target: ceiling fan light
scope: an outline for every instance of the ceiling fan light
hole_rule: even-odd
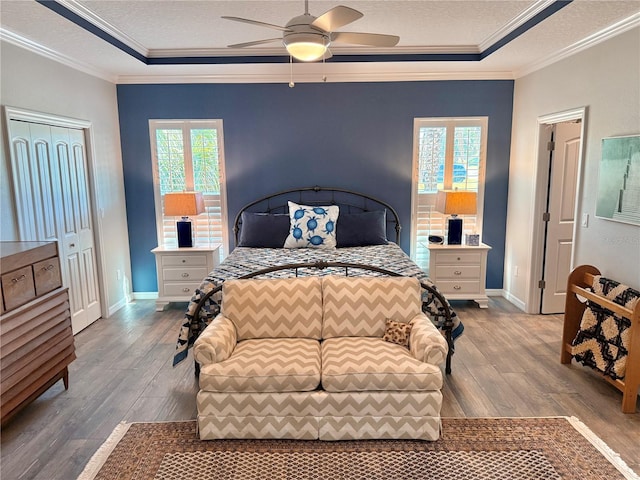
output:
[[[295,33],[294,34],[286,35],[284,39],[285,46],[289,54],[298,60],[307,62],[317,60],[323,57],[329,45],[329,43],[322,34]]]
[[[327,47],[321,44],[305,42],[297,42],[286,46],[287,50],[291,56],[301,61],[306,61],[304,62],[319,60],[325,53]]]

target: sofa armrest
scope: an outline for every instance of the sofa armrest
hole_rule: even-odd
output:
[[[231,320],[219,313],[211,322],[201,334],[196,341],[194,345],[194,359],[201,365],[221,362],[229,358],[234,349],[237,342],[237,334],[235,326]]]
[[[440,365],[445,361],[448,350],[448,346],[446,340],[440,332],[425,314],[421,313],[412,319],[413,326],[411,330],[409,342],[409,348],[412,355],[417,359],[426,363],[436,365]]]

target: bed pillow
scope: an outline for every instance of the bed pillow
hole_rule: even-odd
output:
[[[337,243],[337,247],[354,247],[372,245],[382,245],[388,243],[386,236],[386,210],[374,211],[349,214],[343,212],[340,216],[340,221],[336,231]]]
[[[246,212],[242,212],[241,217],[242,221],[238,246],[243,247],[266,248],[282,248],[289,233],[290,220],[288,214],[273,214]]]
[[[327,206],[311,206],[301,205],[288,201],[289,209],[290,227],[289,234],[284,244],[284,248],[301,248],[305,247],[316,248],[336,248],[336,236],[335,234],[339,212],[339,207],[335,205]]]

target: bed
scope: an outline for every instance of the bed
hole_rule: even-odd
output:
[[[235,217],[234,228],[236,247],[222,263],[209,273],[195,292],[188,306],[180,331],[173,362],[174,366],[187,357],[189,348],[201,332],[219,311],[219,295],[211,295],[212,291],[226,280],[252,276],[257,271],[272,270],[262,274],[264,278],[315,275],[384,275],[383,271],[390,271],[403,276],[413,276],[438,291],[426,274],[399,246],[401,227],[396,210],[385,202],[370,196],[339,188],[308,187],[279,192],[259,199],[244,206]],[[447,360],[447,373],[449,373],[453,348],[453,339],[461,333],[464,327],[447,301],[439,295],[437,297],[425,290],[424,309],[438,327],[442,329],[450,344],[450,354]],[[347,270],[342,267],[281,269],[284,264],[315,264],[322,263],[361,265],[374,268],[352,268]],[[310,224],[316,228],[311,231],[297,232],[295,228]],[[328,238],[335,242],[336,248],[324,244]],[[309,207],[303,215],[300,207]]]

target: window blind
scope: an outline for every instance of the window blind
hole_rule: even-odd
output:
[[[150,121],[150,130],[154,172],[154,188],[156,196],[156,214],[158,226],[158,243],[166,245],[177,245],[176,221],[181,218],[164,216],[164,194],[170,192],[197,191],[202,193],[205,205],[205,212],[190,218],[195,244],[220,244],[221,261],[228,250],[228,234],[226,226],[226,217],[222,131],[222,122],[218,120],[198,121],[183,120]]]
[[[411,255],[413,259],[422,269],[427,270],[429,262],[428,239],[430,235],[446,236],[448,216],[434,210],[437,190],[452,189],[478,192],[478,210],[476,215],[461,215],[463,222],[463,234],[477,233],[481,235],[487,124],[486,116],[478,118],[442,118],[416,119],[414,123],[414,163],[412,233]]]

